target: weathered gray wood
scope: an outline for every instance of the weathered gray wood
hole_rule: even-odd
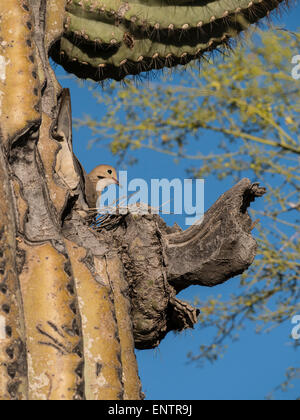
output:
[[[245,271],[252,263],[256,253],[257,245],[251,234],[252,222],[247,210],[250,204],[255,198],[263,195],[267,191],[257,184],[253,184],[247,179],[243,179],[219,198],[206,214],[201,224],[197,224],[184,231],[167,227],[163,220],[157,215],[140,216],[127,214],[112,233],[112,241],[119,250],[125,269],[126,278],[129,285],[129,292],[132,305],[132,316],[136,348],[140,349],[156,347],[169,330],[181,330],[192,327],[197,321],[198,310],[174,297],[179,291],[193,284],[205,286],[215,286]]]
[[[214,286],[224,282],[230,278],[243,272],[250,266],[254,259],[257,247],[256,242],[251,233],[252,222],[247,210],[251,201],[267,192],[257,184],[253,184],[247,179],[242,179],[238,184],[221,196],[217,202],[207,212],[202,223],[191,227],[184,232],[164,236],[164,250],[167,268],[168,280],[175,288],[177,292],[193,284],[205,286]]]

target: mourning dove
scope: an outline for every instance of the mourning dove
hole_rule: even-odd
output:
[[[109,165],[99,165],[92,170],[89,174],[85,176],[85,194],[87,202],[90,208],[95,209],[97,206],[97,202],[100,197],[103,190],[110,185],[119,185],[116,169]]]

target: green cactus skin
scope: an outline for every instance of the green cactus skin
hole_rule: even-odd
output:
[[[210,52],[219,47],[226,47],[230,40],[252,25],[289,0],[133,0],[124,1],[118,0],[68,0],[64,36],[60,41],[55,44],[50,53],[53,59],[64,67],[68,72],[76,74],[79,78],[90,78],[96,81],[101,81],[108,78],[120,80],[129,75],[135,75],[145,71],[186,64],[192,60],[201,58],[205,53]]]

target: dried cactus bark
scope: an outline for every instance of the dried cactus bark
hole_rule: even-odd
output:
[[[106,1],[102,0],[68,0],[64,37],[52,48],[51,53],[54,60],[65,68],[68,72],[73,73],[82,78],[89,78],[99,81],[109,78],[119,80],[130,74],[135,75],[145,71],[184,64],[201,57],[206,53],[229,45],[230,40],[268,14],[287,0],[212,0],[208,2],[155,0],[148,1],[138,0],[121,1],[117,0]]]
[[[257,244],[251,233],[252,222],[247,210],[251,202],[266,193],[265,189],[245,178],[220,197],[216,202],[206,213],[202,223],[193,225],[185,231],[167,227],[159,216],[139,216],[129,214],[121,225],[117,227],[113,234],[122,251],[121,256],[125,269],[132,306],[132,318],[135,342],[135,346],[140,349],[155,348],[170,330],[180,331],[188,328],[192,328],[197,321],[198,310],[190,305],[176,298],[176,294],[193,284],[211,287],[218,285],[243,272],[251,265],[256,254]]]

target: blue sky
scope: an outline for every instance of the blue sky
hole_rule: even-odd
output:
[[[293,326],[289,321],[270,333],[255,334],[255,326],[249,323],[246,328],[240,335],[240,340],[230,346],[224,358],[212,365],[207,363],[201,369],[195,364],[188,363],[187,355],[189,351],[197,352],[200,344],[208,344],[212,332],[205,330],[201,331],[197,328],[178,334],[170,333],[155,350],[136,351],[143,388],[147,399],[206,399],[210,400],[219,399],[264,399],[267,394],[283,380],[286,368],[299,365],[299,355],[293,350],[290,335]],[[128,170],[128,178],[145,178],[148,182],[153,178],[185,178],[186,163],[176,165],[169,157],[150,151],[138,151],[139,163]],[[87,88],[79,88],[74,79],[65,78],[66,74],[61,68],[57,67],[56,72],[63,87],[71,88],[73,118],[82,118],[87,114],[96,119],[100,119],[104,111]],[[107,149],[97,145],[88,151],[87,142],[92,137],[87,128],[73,131],[74,152],[88,172],[100,163],[116,164],[116,160]],[[203,299],[208,296],[221,294],[226,296],[238,289],[239,279],[235,277],[225,284],[209,290],[194,286],[179,294],[182,299],[192,301],[196,295]],[[205,182],[205,209],[209,208],[224,191],[232,186],[231,180],[227,180],[221,183],[210,177]],[[292,30],[298,30],[300,18],[300,5],[297,1],[295,6],[281,16],[280,23],[275,19],[274,24]],[[299,380],[294,388],[285,393],[276,393],[276,399],[294,399],[299,396]],[[170,224],[176,222],[183,226],[183,216],[171,216],[165,220]],[[258,207],[262,204],[257,203],[253,205]],[[100,86],[97,91],[101,92]]]

